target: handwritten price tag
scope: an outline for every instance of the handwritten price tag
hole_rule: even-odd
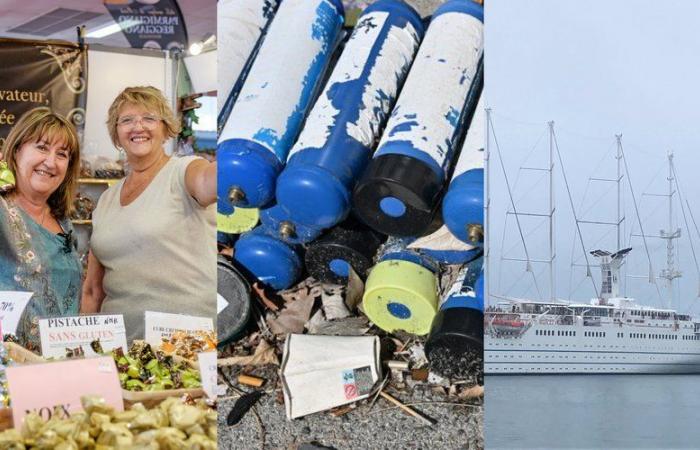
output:
[[[153,345],[159,345],[163,338],[168,339],[175,331],[182,331],[190,333],[197,331],[214,331],[214,322],[212,318],[200,317],[177,314],[147,311],[145,313],[145,341]]]
[[[33,294],[32,292],[6,291],[0,291],[0,320],[2,329],[4,333],[15,334],[18,323],[21,316],[29,301]]]

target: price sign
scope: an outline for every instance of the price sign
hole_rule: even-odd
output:
[[[30,299],[34,293],[30,292],[9,291],[0,291],[0,320],[3,333],[15,334],[19,320]]]
[[[39,319],[39,327],[42,353],[44,357],[64,358],[68,349],[82,348],[86,356],[94,356],[98,354],[89,346],[92,341],[99,340],[103,350],[108,351],[118,347],[127,348],[126,333],[123,316],[119,315],[90,315],[50,318]]]
[[[12,401],[12,411],[15,428],[21,429],[24,417],[31,412],[37,412],[43,419],[48,420],[53,417],[65,418],[82,409],[80,398],[85,395],[93,395],[101,397],[118,411],[123,411],[122,393],[115,364],[111,357],[99,357],[95,358],[68,360],[48,363],[12,366],[6,369],[9,390]]]
[[[217,353],[213,351],[211,352],[203,352],[198,354],[198,361],[201,375],[202,387],[206,394],[211,399],[215,399],[217,394]]]
[[[200,317],[177,314],[147,311],[145,313],[145,341],[153,345],[159,345],[163,339],[169,339],[172,334],[177,331],[182,331],[190,333],[198,331],[214,331],[214,322],[212,318]]]

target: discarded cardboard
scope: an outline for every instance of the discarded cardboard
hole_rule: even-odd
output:
[[[344,336],[321,336],[290,334],[286,341],[281,369],[282,383],[287,418],[291,419],[343,405],[368,397],[377,381],[381,378],[380,351],[380,342],[377,336],[348,337]]]

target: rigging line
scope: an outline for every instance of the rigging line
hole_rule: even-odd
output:
[[[540,184],[547,178],[547,175],[543,173],[540,177],[536,179],[526,187],[523,190],[523,195],[516,199],[516,202],[521,202],[524,198],[532,197],[532,193],[537,187]],[[514,183],[514,187],[518,188],[518,182]]]
[[[569,130],[560,126],[558,129],[564,134],[565,134],[589,140],[604,141],[609,141],[609,136],[596,136],[583,134],[575,131]]]
[[[650,276],[650,282],[654,284],[661,303],[663,304],[663,299],[658,284],[655,279],[653,267],[645,234],[643,228],[635,195],[632,187],[632,183],[624,150],[621,141],[619,146],[629,186],[633,202],[635,212],[638,222],[645,250],[649,264]]]
[[[502,292],[502,281],[504,261],[503,256],[505,253],[505,245],[506,231],[508,227],[508,214],[506,214],[504,220],[503,231],[500,248],[500,260],[498,276],[498,292]]]
[[[500,165],[503,172],[505,183],[508,191],[509,197],[523,246],[525,253],[527,262],[526,266],[526,270],[532,274],[534,284],[537,290],[539,298],[542,299],[542,298],[536,278],[532,270],[529,253],[524,238],[518,214],[513,198],[513,196],[500,149],[493,122],[489,116],[488,120],[496,149]]]
[[[700,239],[700,229],[698,229],[698,226],[696,222],[688,201],[686,198],[686,202],[691,219],[695,227],[696,233]]]
[[[507,121],[522,125],[541,127],[542,123],[540,122],[530,122],[524,121],[517,119],[515,119],[509,116],[499,113],[492,112],[492,115],[494,115],[499,118]]]
[[[570,301],[573,293],[572,285],[573,281],[573,273],[575,261],[574,258],[575,248],[575,244],[576,240],[575,237],[572,241],[571,254],[570,261],[571,261],[570,265],[569,274],[568,298]]]
[[[568,195],[569,201],[575,221],[580,241],[585,257],[587,269],[587,274],[590,270],[590,265],[588,257],[586,253],[586,248],[583,241],[583,237],[580,228],[579,220],[577,218],[572,196],[570,190],[559,147],[557,138],[556,133],[552,132],[556,150],[562,172],[563,179],[565,183],[566,189]],[[595,279],[591,276],[590,278],[593,285],[596,295],[599,299],[599,293],[595,281]]]
[[[673,174],[675,181],[676,189],[678,193],[681,206],[682,213],[686,229],[690,230],[686,215],[685,210],[683,203],[683,196],[681,190],[679,181],[678,176],[675,169],[675,163],[671,159],[671,170]],[[689,236],[689,240],[692,253],[696,268],[696,273],[700,275],[700,268],[693,244],[693,240]],[[700,297],[700,287],[697,296]],[[677,255],[679,259],[681,255]]]

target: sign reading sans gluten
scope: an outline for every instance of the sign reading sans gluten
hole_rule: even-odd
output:
[[[98,355],[90,345],[93,341],[99,341],[103,351],[108,351],[118,347],[127,348],[126,331],[123,317],[120,313],[116,315],[88,315],[39,319],[39,327],[42,353],[44,357],[64,358],[67,350],[82,347],[84,354],[88,356]]]
[[[161,343],[163,339],[169,339],[174,332],[181,331],[191,333],[199,331],[214,331],[214,322],[212,318],[201,317],[149,311],[145,311],[145,341],[151,344],[157,346]]]

